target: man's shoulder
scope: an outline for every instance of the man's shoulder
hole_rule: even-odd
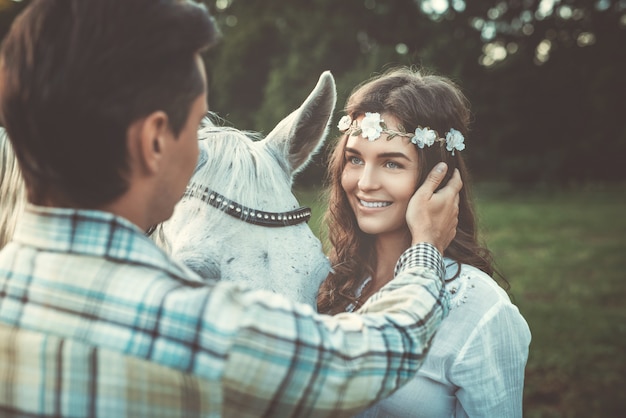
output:
[[[131,269],[149,275],[168,275],[178,280],[199,281],[199,277],[189,269],[173,260],[135,225],[124,218],[105,211],[64,208],[52,208],[29,205],[15,234],[14,242],[19,246],[13,251],[23,254],[35,251],[39,259],[49,260],[49,264],[73,262],[73,268],[81,273],[102,267],[114,271],[118,270],[127,271]]]

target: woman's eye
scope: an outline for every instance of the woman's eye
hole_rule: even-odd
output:
[[[389,161],[385,163],[385,167],[387,168],[394,169],[402,168],[403,167],[399,164],[393,161]]]
[[[360,165],[362,164],[362,160],[359,158],[355,156],[348,156],[347,159],[349,163],[356,165]]]

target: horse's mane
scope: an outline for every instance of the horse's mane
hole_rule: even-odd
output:
[[[284,189],[285,185],[291,186],[291,179],[287,172],[288,161],[270,147],[261,147],[262,134],[255,132],[239,130],[235,128],[208,124],[199,131],[200,147],[199,161],[192,177],[191,182],[208,186],[217,192],[244,205],[268,211],[277,211],[284,210],[284,202],[276,201],[271,198],[276,196],[276,191]]]
[[[270,146],[262,143],[263,137],[259,132],[245,131],[225,126],[217,126],[207,118],[199,132],[199,145],[200,151],[197,165],[190,182],[206,187],[242,205],[264,211],[282,212],[296,208],[299,204],[291,192],[291,178],[283,168],[288,164],[284,157]],[[184,251],[185,255],[178,253],[178,258],[186,258],[186,264],[202,263],[204,270],[211,270],[208,266],[215,262],[209,256],[209,252],[197,243],[205,243],[209,237],[220,237],[224,242],[228,242],[228,237],[249,229],[250,225],[235,219],[216,209],[207,207],[207,203],[192,197],[184,197],[179,205],[183,204],[190,219],[202,219],[202,229],[187,230],[186,242],[179,242],[184,248],[173,249],[164,232],[162,224],[157,227],[153,237],[168,252]],[[257,233],[261,236],[278,233],[265,228],[258,227]],[[198,259],[192,262],[191,258]]]
[[[23,179],[17,163],[12,147],[5,130],[0,127],[0,249],[11,239],[19,217],[26,203],[25,189]]]

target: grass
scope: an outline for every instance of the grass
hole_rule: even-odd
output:
[[[483,238],[494,253],[499,267],[507,276],[514,301],[528,322],[533,336],[526,373],[524,400],[524,416],[530,418],[571,417],[622,417],[626,408],[624,393],[626,386],[626,300],[626,185],[581,187],[564,190],[511,191],[507,188],[481,184],[476,190],[475,199]],[[310,205],[315,213],[310,225],[317,234],[325,204],[317,191],[297,191],[302,205]]]

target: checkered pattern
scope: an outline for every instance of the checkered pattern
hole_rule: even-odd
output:
[[[408,272],[414,272],[418,277],[424,267],[431,271],[435,271],[441,285],[436,292],[429,293],[429,297],[421,300],[423,304],[421,309],[426,309],[429,304],[434,302],[443,313],[444,317],[448,315],[450,302],[448,292],[445,291],[445,266],[442,258],[439,252],[432,244],[426,243],[421,243],[408,248],[402,255],[395,266],[394,273],[394,279],[389,282],[378,292],[369,298],[362,308],[358,310],[359,313],[369,311],[371,302],[382,300],[389,300],[389,293],[393,294],[395,298],[391,305],[396,304],[406,303],[406,299],[402,294],[404,283],[403,279]],[[426,286],[425,289],[432,289],[434,288]],[[423,324],[420,320],[418,324]]]
[[[444,278],[445,268],[444,261],[434,246],[428,243],[421,243],[407,249],[401,256],[395,267],[394,275],[398,275],[400,271],[402,271],[406,265],[420,265],[425,266],[435,271],[438,276]]]
[[[343,314],[332,317],[318,315],[308,306],[296,305],[274,293],[245,291],[232,284],[209,285],[164,254],[133,225],[123,219],[104,212],[28,207],[12,243],[0,251],[0,324],[4,324],[0,356],[0,416],[171,416],[185,415],[179,406],[201,398],[200,416],[348,416],[390,392],[415,374],[427,351],[427,347],[448,306],[441,297],[442,279],[435,267],[442,260],[431,246],[414,247],[404,260],[395,279],[361,309],[365,315]],[[151,387],[151,372],[165,383]],[[162,387],[175,387],[170,398]],[[146,371],[151,364],[157,371]]]
[[[44,416],[59,417],[154,417],[180,418],[220,416],[219,402],[211,404],[210,397],[217,385],[196,376],[135,357],[127,356],[117,352],[91,346],[71,340],[15,328],[0,324],[0,388],[0,417]]]

